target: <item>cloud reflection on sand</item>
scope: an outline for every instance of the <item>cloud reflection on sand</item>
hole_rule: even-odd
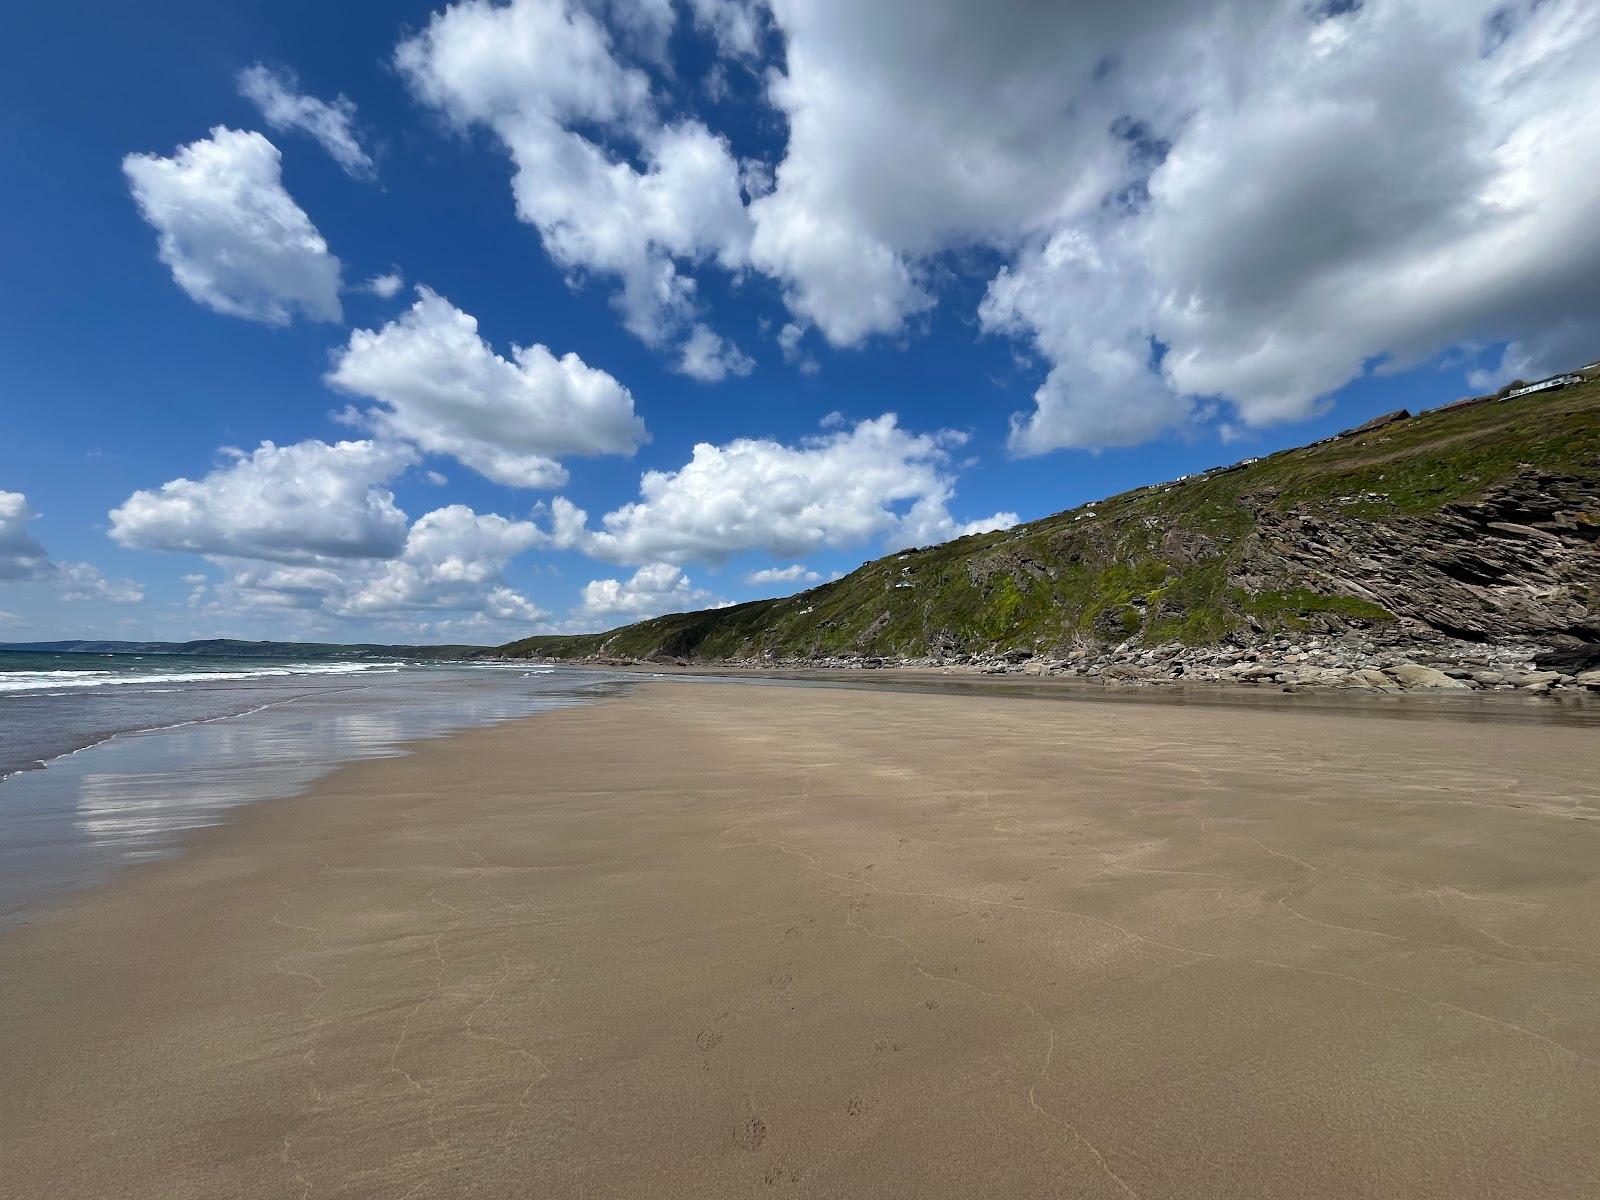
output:
[[[294,794],[342,763],[403,753],[403,743],[580,703],[619,682],[577,670],[534,675],[507,670],[437,669],[402,672],[371,688],[311,695],[225,720],[125,735],[60,760],[47,768],[0,780],[0,927],[60,893],[98,881],[118,867],[171,854],[188,832],[220,823],[237,805]]]

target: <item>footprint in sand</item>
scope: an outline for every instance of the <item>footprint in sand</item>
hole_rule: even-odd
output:
[[[861,1114],[864,1110],[864,1102],[859,1098],[851,1098],[847,1104],[847,1115],[851,1117],[855,1117]]]
[[[716,1048],[724,1038],[720,1030],[713,1028],[708,1028],[699,1032],[696,1039],[697,1044],[701,1051],[707,1053]]]
[[[741,1126],[735,1137],[736,1143],[745,1150],[753,1153],[760,1150],[767,1138],[767,1128],[763,1120],[759,1118],[752,1118]]]
[[[768,981],[770,985],[776,989],[781,990],[787,989],[793,983],[793,976],[788,973],[781,973],[770,976]]]

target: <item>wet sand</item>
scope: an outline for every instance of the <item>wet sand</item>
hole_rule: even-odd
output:
[[[301,796],[246,807],[175,860],[143,868],[0,937],[0,1197],[839,1197],[1571,1197],[1600,1195],[1600,741],[1595,729],[1217,707],[1137,705],[678,682],[643,686],[630,696],[418,745],[411,756],[344,767]]]

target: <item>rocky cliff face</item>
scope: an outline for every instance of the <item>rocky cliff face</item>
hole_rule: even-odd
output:
[[[1447,504],[1427,516],[1372,521],[1304,511],[1274,512],[1263,497],[1253,497],[1256,528],[1230,581],[1254,591],[1292,579],[1326,594],[1358,597],[1423,627],[1465,642],[1535,642],[1562,649],[1594,645],[1600,658],[1600,480],[1525,471],[1491,487],[1478,499]]]

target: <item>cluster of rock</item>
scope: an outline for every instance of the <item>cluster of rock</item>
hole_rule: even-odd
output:
[[[1275,687],[1286,690],[1321,688],[1389,691],[1438,690],[1517,691],[1535,696],[1565,689],[1600,691],[1600,666],[1574,671],[1540,668],[1541,647],[1529,645],[1487,645],[1440,638],[1379,640],[1363,636],[1297,638],[1282,636],[1247,645],[1116,647],[1100,652],[1078,650],[1061,659],[1013,655],[978,666],[986,674],[1016,673],[1040,676],[1076,676],[1118,685],[1156,685],[1186,681]]]
[[[1431,690],[1518,692],[1529,696],[1564,691],[1600,691],[1600,648],[1591,663],[1581,656],[1562,670],[1547,665],[1549,649],[1531,644],[1488,644],[1451,639],[1419,629],[1403,634],[1348,633],[1342,636],[1281,636],[1196,647],[1176,643],[1144,647],[1132,641],[1101,649],[1079,648],[1061,655],[1016,649],[993,655],[891,658],[851,653],[797,660],[752,660],[728,665],[770,669],[847,669],[918,668],[958,673],[1079,678],[1122,688],[1190,683],[1268,687],[1282,690],[1347,689],[1388,692]]]

